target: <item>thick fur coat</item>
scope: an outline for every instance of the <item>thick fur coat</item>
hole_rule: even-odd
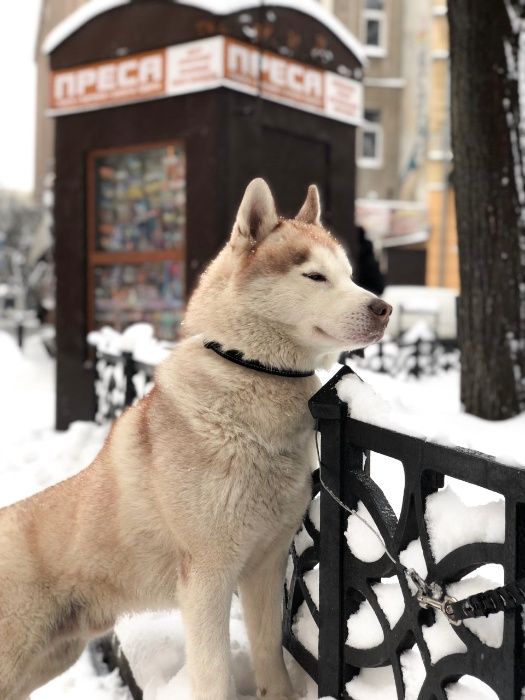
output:
[[[194,699],[224,700],[235,695],[229,663],[229,611],[233,592],[238,589],[243,604],[259,694],[272,700],[294,696],[283,661],[281,642],[281,599],[287,550],[309,502],[311,472],[315,465],[312,420],[306,403],[319,387],[316,376],[297,379],[268,375],[235,365],[204,347],[209,339],[268,365],[304,371],[323,366],[341,350],[361,347],[381,337],[391,309],[386,304],[353,284],[346,253],[321,225],[318,193],[313,186],[295,220],[278,219],[269,186],[257,179],[247,187],[229,242],[207,270],[190,302],[184,324],[184,338],[157,370],[153,392],[118,418],[96,461],[75,477],[0,512],[0,700],[25,700],[31,691],[66,669],[80,654],[87,640],[110,629],[119,615],[128,612],[180,606],[187,633],[187,661]]]

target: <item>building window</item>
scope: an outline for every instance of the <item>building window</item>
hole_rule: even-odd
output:
[[[383,161],[383,129],[381,123],[381,114],[379,110],[371,109],[365,109],[364,117],[364,121],[360,131],[358,142],[358,157],[357,162],[360,168],[381,168]]]
[[[387,48],[386,14],[384,4],[384,0],[364,0],[363,17],[363,42],[365,46],[365,51],[368,56],[375,57],[382,57],[386,56]]]

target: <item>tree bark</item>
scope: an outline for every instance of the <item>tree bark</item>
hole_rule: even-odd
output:
[[[454,184],[456,197],[461,286],[458,314],[459,341],[461,350],[461,398],[467,412],[489,419],[505,419],[525,410],[525,199],[523,150],[525,134],[521,122],[519,73],[525,69],[525,35],[520,0],[449,0],[448,10],[450,29],[452,140],[454,156]],[[525,96],[521,87],[523,110]]]

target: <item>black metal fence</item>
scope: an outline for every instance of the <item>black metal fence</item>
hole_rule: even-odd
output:
[[[345,355],[352,358],[352,362],[355,366],[395,376],[412,376],[416,378],[434,375],[442,371],[447,371],[460,368],[460,354],[456,341],[433,338],[417,338],[413,342],[402,338],[382,341],[366,349],[362,357],[350,354]]]
[[[385,553],[374,561],[363,561],[350,549],[346,538],[349,516],[321,485],[319,471],[313,477],[313,499],[302,528],[292,546],[285,590],[283,625],[285,646],[319,686],[319,695],[362,700],[366,695],[352,691],[361,677],[374,669],[382,669],[384,677],[391,680],[390,696],[407,697],[406,655],[416,650],[420,660],[421,687],[409,695],[420,700],[447,700],[447,687],[465,675],[472,676],[492,688],[500,700],[519,700],[525,685],[525,655],[521,611],[504,614],[500,646],[489,645],[468,626],[450,627],[449,635],[458,640],[452,653],[442,653],[439,659],[433,657],[429,642],[433,628],[443,623],[438,612],[421,609],[406,578],[400,574]],[[506,582],[525,577],[525,472],[475,452],[442,446],[348,418],[346,405],[337,397],[336,384],[352,370],[345,367],[310,400],[310,409],[317,422],[320,439],[323,483],[347,506],[354,509],[363,503],[391,553],[398,557],[411,543],[419,542],[428,580],[446,588],[487,563],[502,565]],[[426,519],[427,498],[441,490],[447,476],[493,491],[504,498],[504,541],[468,541],[435,561]],[[130,354],[114,355],[98,351],[96,365],[96,387],[99,420],[112,418],[150,389],[155,366],[137,362]],[[404,494],[398,519],[384,494],[370,477],[370,451],[398,460],[404,472]],[[364,605],[369,605],[381,630],[382,640],[374,646],[348,644],[347,621]],[[402,609],[394,623],[381,606],[376,585],[388,581],[397,583],[402,599]],[[104,642],[105,655],[113,649],[118,640]],[[140,699],[142,691],[134,686],[132,696]]]
[[[156,366],[135,360],[131,352],[124,352],[118,355],[101,351],[96,349],[94,390],[96,405],[96,421],[101,423],[107,420],[112,420],[119,416],[126,407],[131,405],[148,392],[152,385],[155,370]]]
[[[437,620],[441,613],[421,609],[405,576],[397,576],[396,568],[385,554],[375,561],[365,562],[352,552],[345,539],[349,516],[324,488],[320,489],[318,472],[314,479],[314,502],[320,498],[320,528],[314,526],[316,518],[311,509],[305,520],[304,528],[292,549],[285,599],[284,630],[285,646],[319,685],[319,697],[354,698],[353,691],[372,669],[383,669],[382,678],[391,678],[390,696],[376,689],[374,697],[406,697],[407,683],[412,683],[410,696],[423,700],[447,700],[446,688],[467,674],[489,686],[501,700],[519,700],[525,685],[525,657],[521,610],[498,614],[504,616],[500,646],[487,644],[467,626],[447,627],[446,633],[453,641],[453,653],[432,653],[432,628],[445,620]],[[341,501],[353,509],[363,503],[391,553],[397,556],[411,543],[420,542],[428,580],[446,587],[486,564],[493,563],[503,566],[505,583],[525,576],[525,473],[521,469],[501,464],[485,455],[461,449],[454,449],[357,421],[347,417],[347,405],[337,397],[336,385],[350,369],[344,368],[310,400],[311,412],[316,419],[321,439],[322,480]],[[427,498],[442,489],[446,476],[488,489],[504,497],[504,542],[471,542],[463,544],[436,561],[433,556],[426,516]],[[385,496],[370,477],[370,450],[402,462],[405,479],[402,508],[398,520]],[[370,605],[381,628],[383,640],[371,648],[356,648],[347,643],[347,621],[363,605]],[[402,612],[392,625],[379,602],[375,587],[383,580],[398,583],[402,596]],[[309,624],[318,627],[318,653],[300,640],[297,617],[309,613],[313,616]],[[420,656],[421,687],[414,693],[414,682],[403,669],[406,652]],[[308,580],[314,570],[319,574],[319,606],[314,603]]]

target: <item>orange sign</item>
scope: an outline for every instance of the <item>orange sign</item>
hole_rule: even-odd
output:
[[[58,114],[106,107],[209,89],[224,86],[255,95],[259,94],[267,99],[349,123],[360,123],[362,108],[362,85],[357,81],[266,51],[261,51],[254,46],[224,37],[213,37],[155,51],[51,73],[50,113]]]
[[[324,76],[325,78],[325,112],[327,116],[346,121],[357,123],[360,121],[362,114],[362,95],[360,83],[327,71]]]
[[[145,53],[51,73],[51,84],[50,105],[52,109],[76,111],[104,106],[153,98],[162,95],[165,89],[165,49]]]
[[[324,94],[323,71],[266,51],[262,52],[252,46],[228,39],[226,39],[225,62],[225,79],[246,85],[256,90],[260,90],[263,96],[274,98],[280,101],[292,103],[297,106],[303,105],[322,109],[324,104]]]
[[[166,92],[171,95],[187,93],[221,86],[224,72],[223,50],[224,39],[220,36],[174,46],[167,48],[167,71]]]

